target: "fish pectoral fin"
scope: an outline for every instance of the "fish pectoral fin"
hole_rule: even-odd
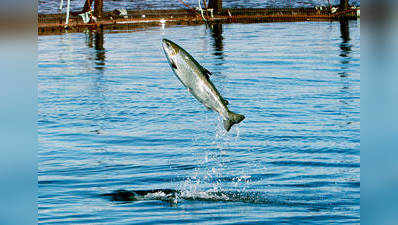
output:
[[[170,66],[171,64],[172,68],[177,69],[177,67],[174,61],[172,60],[170,60]]]

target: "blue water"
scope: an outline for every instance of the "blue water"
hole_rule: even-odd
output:
[[[103,6],[106,11],[111,11],[119,8],[134,9],[187,9],[181,2],[181,1],[193,8],[198,6],[198,0],[169,0],[165,1],[161,0],[117,0],[107,1],[103,1]],[[228,8],[267,8],[286,7],[303,7],[326,6],[329,4],[329,0],[243,0],[245,1],[237,0],[223,0],[223,7]],[[38,13],[59,13],[60,0],[38,0]],[[86,0],[71,0],[71,11],[81,11]],[[358,6],[360,5],[360,0],[349,0],[350,4]],[[339,4],[340,0],[330,0],[330,4]],[[66,0],[64,2],[64,13],[66,6]]]
[[[360,224],[360,21],[351,21],[348,25],[334,22],[274,23],[250,24],[226,24],[208,28],[204,26],[179,26],[115,32],[90,32],[38,37],[38,130],[39,134],[38,197],[38,219],[40,224],[262,224],[324,224],[337,223]],[[214,73],[211,79],[229,104],[231,110],[245,115],[246,119],[226,133],[219,116],[196,101],[175,77],[161,50],[162,36],[175,41],[193,55],[205,67]],[[104,196],[118,190],[149,191],[133,201],[115,201]],[[175,194],[169,195],[163,191],[149,192],[156,189],[171,189]]]

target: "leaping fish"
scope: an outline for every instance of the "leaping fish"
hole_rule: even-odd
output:
[[[245,116],[230,111],[227,106],[228,102],[222,97],[213,84],[210,79],[211,72],[206,69],[202,66],[185,50],[175,43],[167,39],[162,39],[162,46],[168,61],[174,73],[181,82],[196,99],[208,108],[217,112],[222,116],[224,128],[229,131],[233,125],[241,122],[245,117]]]

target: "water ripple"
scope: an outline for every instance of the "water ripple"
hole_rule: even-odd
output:
[[[201,26],[181,26],[111,33],[96,31],[58,35],[38,36],[38,133],[39,139],[38,164],[38,224],[157,224],[161,223],[220,224],[297,224],[359,223],[360,171],[360,21],[350,21],[349,28],[351,37],[348,44],[342,39],[338,22],[317,23],[313,22],[295,23],[235,24],[214,25],[212,29]],[[216,113],[206,109],[187,92],[172,73],[159,45],[163,36],[176,41],[214,74],[210,78],[228,102],[231,110],[245,115],[247,119],[227,133]],[[226,5],[240,6],[242,1],[226,1]],[[118,196],[117,190],[124,190],[128,199]],[[102,50],[95,50],[95,45],[101,42],[103,38]],[[115,7],[121,2],[104,2]],[[261,3],[253,0],[254,5]]]

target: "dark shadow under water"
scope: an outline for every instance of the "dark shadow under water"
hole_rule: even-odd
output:
[[[196,193],[170,189],[155,189],[151,190],[119,190],[109,193],[99,195],[108,200],[115,202],[126,203],[138,201],[144,201],[157,200],[169,203],[172,206],[176,206],[183,201],[215,202],[222,202],[226,203],[229,202],[253,204],[264,205],[271,207],[299,207],[306,208],[312,211],[330,210],[331,208],[338,207],[340,203],[336,202],[320,202],[318,201],[315,203],[309,199],[289,199],[284,196],[266,196],[266,194],[262,192],[252,192],[230,191],[212,191],[194,192]],[[324,196],[323,198],[328,198]]]

